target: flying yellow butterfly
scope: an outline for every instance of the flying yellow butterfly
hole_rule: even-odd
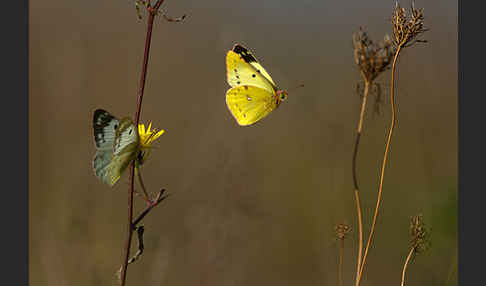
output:
[[[279,106],[281,102],[285,100],[287,96],[287,92],[278,88],[270,76],[248,49],[236,43],[232,50],[228,51],[226,59],[228,84],[232,87],[226,93],[226,103],[228,108],[239,125],[244,126],[252,125],[262,119]]]

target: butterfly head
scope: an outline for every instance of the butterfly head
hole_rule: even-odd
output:
[[[277,105],[281,103],[279,102],[285,101],[287,99],[288,93],[286,90],[278,90],[276,91]],[[305,87],[303,86],[305,85],[301,84],[297,86],[291,89],[302,87]]]
[[[281,102],[286,100],[288,95],[287,91],[283,90],[278,90],[276,93],[277,100],[277,104],[279,104]]]

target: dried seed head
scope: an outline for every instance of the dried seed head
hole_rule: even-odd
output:
[[[415,253],[420,253],[428,249],[430,245],[429,234],[429,230],[425,226],[422,215],[418,215],[411,218],[410,228],[411,242],[411,246],[414,250]]]
[[[346,224],[342,223],[335,226],[335,228],[336,234],[338,239],[342,240],[345,239],[345,238],[349,231],[349,226]]]
[[[417,42],[427,42],[424,40],[418,39],[418,36],[424,32],[428,30],[424,28],[424,18],[423,9],[415,9],[414,2],[412,3],[410,11],[410,15],[408,16],[405,9],[400,7],[397,1],[392,17],[393,33],[394,37],[393,41],[395,46],[409,47]]]
[[[368,37],[367,33],[360,28],[360,31],[353,35],[354,55],[355,61],[365,81],[370,83],[381,73],[390,67],[394,52],[393,42],[387,34],[381,43],[376,44]]]

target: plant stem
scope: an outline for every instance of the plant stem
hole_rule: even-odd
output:
[[[367,243],[364,254],[362,263],[357,281],[356,286],[359,286],[360,281],[362,276],[362,272],[365,265],[368,252],[370,247],[374,232],[379,211],[383,189],[384,173],[389,153],[390,146],[396,119],[394,92],[394,78],[396,66],[396,62],[400,53],[402,45],[398,45],[397,49],[395,53],[392,65],[391,77],[390,94],[391,109],[392,111],[391,119],[391,123],[386,144],[385,149],[384,156],[381,168],[380,179],[378,194],[371,228]]]
[[[355,188],[355,198],[358,217],[358,228],[359,236],[358,255],[357,266],[356,281],[356,285],[360,285],[358,279],[360,271],[362,255],[363,241],[363,236],[362,217],[360,203],[359,193],[358,189]]]
[[[344,251],[344,238],[341,238],[340,241],[341,241],[340,246],[339,258],[338,271],[338,286],[343,286],[342,269],[343,265]]]
[[[412,246],[411,250],[410,250],[403,267],[402,275],[401,286],[404,286],[405,275],[408,264],[415,249]]]
[[[358,282],[358,278],[360,270],[361,264],[363,241],[362,213],[360,205],[359,190],[356,171],[357,167],[356,163],[359,144],[362,132],[364,120],[364,114],[366,109],[367,99],[369,91],[370,82],[367,80],[365,80],[365,86],[360,115],[360,119],[358,125],[357,133],[353,155],[352,162],[352,171],[353,177],[356,206],[358,218],[359,239],[358,254],[357,266],[356,277],[356,285]]]
[[[156,206],[168,196],[169,195],[165,195],[164,197],[163,193],[166,191],[163,189],[162,189],[157,196],[153,202],[148,206],[147,206],[145,210],[141,212],[139,216],[134,220],[132,224],[134,229],[143,218],[150,212],[152,208]]]
[[[144,194],[145,199],[149,204],[151,201],[151,200],[147,192],[144,184],[143,181],[141,174],[141,172],[140,168],[137,168],[137,172],[140,185]]]
[[[138,128],[140,117],[147,70],[153,23],[156,12],[164,0],[158,0],[153,8],[148,5],[147,9],[148,13],[147,28],[143,64],[137,100],[137,108],[134,119],[136,128]],[[133,202],[134,184],[135,162],[132,162],[130,170],[130,185],[128,193],[128,211],[127,234],[122,268],[120,280],[120,285],[124,286],[126,282],[126,276],[133,230],[133,226],[132,222],[133,218]]]

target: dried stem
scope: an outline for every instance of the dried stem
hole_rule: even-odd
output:
[[[140,226],[133,229],[136,230],[139,244],[138,250],[134,256],[130,259],[129,258],[128,264],[135,262],[143,253],[144,249],[143,235],[144,233],[144,226]]]
[[[385,169],[389,153],[391,141],[396,120],[395,102],[394,95],[394,78],[397,58],[401,50],[401,46],[398,46],[397,50],[396,50],[392,65],[391,77],[390,94],[391,109],[392,111],[391,119],[391,123],[389,131],[385,148],[384,156],[381,168],[379,188],[378,193],[374,214],[371,228],[367,243],[363,257],[363,259],[358,279],[356,285],[359,286],[362,274],[363,269],[365,265],[368,252],[370,247],[374,232],[381,202],[383,188],[384,174]]]
[[[343,286],[343,277],[342,272],[344,253],[344,239],[341,239],[340,242],[339,262],[338,267],[338,284],[339,286]]]
[[[148,16],[146,37],[142,70],[138,94],[137,101],[137,109],[134,118],[135,126],[138,126],[140,118],[144,90],[146,78],[152,31],[153,23],[156,12],[164,1],[165,0],[158,0],[152,8],[148,2],[147,6]],[[126,284],[126,276],[133,230],[133,226],[132,222],[133,218],[133,204],[134,184],[135,162],[132,162],[130,170],[130,185],[128,193],[128,211],[127,234],[122,269],[120,279],[120,285],[123,286]]]
[[[426,42],[423,40],[418,39],[418,36],[428,30],[424,28],[424,17],[423,10],[416,10],[412,1],[410,12],[410,18],[407,18],[405,10],[397,3],[394,10],[392,19],[395,50],[393,58],[391,75],[390,94],[391,110],[392,114],[391,118],[391,122],[387,139],[380,175],[380,179],[377,199],[372,224],[369,235],[357,281],[356,286],[359,286],[366,261],[367,256],[372,240],[375,228],[381,202],[383,189],[384,175],[387,161],[389,156],[391,140],[396,122],[395,97],[395,75],[397,59],[402,49],[410,46],[418,42]]]
[[[358,220],[359,241],[356,274],[356,285],[359,285],[359,276],[362,262],[363,246],[363,225],[362,212],[360,204],[359,190],[357,176],[357,157],[359,146],[364,124],[364,117],[366,109],[367,101],[370,89],[375,79],[382,73],[388,69],[393,55],[392,40],[386,35],[381,43],[376,44],[369,38],[367,33],[360,28],[360,32],[353,34],[354,54],[355,62],[359,69],[365,84],[363,92],[362,102],[353,154],[352,161],[352,170],[355,198]]]
[[[130,264],[134,262],[138,259],[139,259],[142,254],[143,254],[144,248],[143,236],[144,230],[144,226],[142,226],[134,228],[134,232],[136,230],[137,232],[139,244],[138,250],[134,256],[128,260],[127,264]],[[122,267],[120,267],[119,272],[118,270],[117,275],[118,279],[122,279],[121,278]]]
[[[359,144],[362,132],[364,120],[364,115],[366,108],[367,101],[369,90],[370,82],[366,80],[360,115],[360,119],[358,125],[357,133],[353,155],[352,164],[352,168],[356,206],[358,218],[359,245],[358,248],[358,257],[357,266],[356,279],[358,278],[361,265],[362,252],[363,244],[363,238],[362,215],[362,211],[360,205],[359,190],[356,171],[357,167],[356,162]]]
[[[391,108],[392,112],[391,118],[391,122],[386,144],[385,149],[384,156],[381,168],[379,188],[378,193],[374,214],[371,228],[367,243],[363,257],[362,265],[360,271],[356,286],[359,286],[360,281],[362,276],[362,272],[365,265],[368,252],[370,247],[374,232],[381,202],[383,188],[384,174],[385,169],[389,153],[391,141],[396,120],[395,102],[394,93],[394,84],[395,80],[394,78],[396,66],[396,62],[398,58],[402,46],[400,45],[397,49],[394,56],[392,66],[391,76],[390,95]]]
[[[408,264],[414,252],[414,248],[411,248],[404,264],[402,272],[401,285],[402,286],[404,285],[405,275]]]
[[[411,217],[410,229],[411,241],[410,239],[411,248],[404,264],[402,272],[401,285],[402,286],[404,285],[405,277],[406,270],[409,263],[413,254],[417,254],[427,250],[430,244],[429,229],[425,225],[423,221],[422,215],[418,215]]]
[[[339,259],[338,266],[338,285],[341,286],[343,285],[342,271],[344,255],[344,241],[348,232],[349,232],[349,226],[343,223],[336,225],[335,229],[337,237],[340,241]]]

